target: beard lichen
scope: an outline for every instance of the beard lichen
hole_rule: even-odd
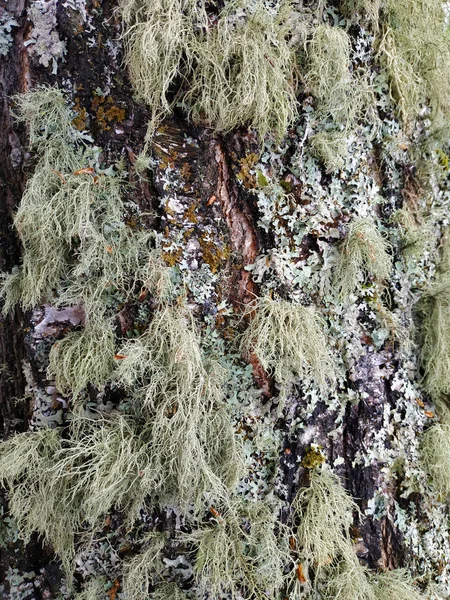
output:
[[[336,381],[336,370],[325,332],[325,324],[315,307],[298,305],[284,300],[273,300],[267,296],[257,299],[252,309],[253,317],[241,340],[241,351],[247,358],[255,354],[265,371],[272,375],[280,387],[282,399],[297,380],[306,379],[313,382],[319,389],[325,390],[329,382]]]
[[[211,508],[214,517],[209,524],[182,536],[183,542],[192,544],[195,550],[194,574],[201,594],[210,594],[214,597],[220,597],[225,594],[233,598],[240,597],[241,589],[246,589],[247,597],[258,599],[277,596],[282,590],[286,582],[285,568],[290,562],[288,535],[281,524],[277,524],[277,516],[276,507],[269,501],[255,503],[236,498],[229,503],[221,512]]]
[[[126,343],[119,352],[122,357],[117,366],[117,377],[130,391],[149,419],[147,429],[150,442],[154,449],[152,456],[152,467],[144,475],[164,501],[176,500],[183,505],[192,501],[199,507],[205,495],[224,498],[234,485],[241,470],[241,461],[239,449],[229,418],[225,409],[223,388],[224,370],[215,360],[206,361],[203,356],[198,333],[189,311],[179,307],[162,306],[155,314],[147,330],[140,338]]]
[[[311,591],[311,597],[319,597],[328,600],[386,600],[395,598],[396,600],[419,599],[424,597],[403,570],[395,570],[376,574],[360,564],[350,533],[355,515],[360,515],[358,506],[344,488],[339,478],[326,465],[310,471],[310,486],[300,490],[293,502],[294,511],[299,522],[296,536],[305,583]]]
[[[390,245],[378,229],[372,218],[358,218],[351,222],[345,239],[340,247],[338,259],[334,269],[333,286],[337,291],[341,299],[346,300],[349,295],[354,293],[358,287],[362,286],[369,275],[379,284],[389,279],[392,269],[392,258],[390,254]]]
[[[152,111],[151,132],[162,118],[170,113],[175,103],[181,101],[185,103],[194,121],[204,120],[217,130],[226,131],[249,124],[262,138],[271,131],[279,138],[283,137],[296,112],[295,83],[295,53],[287,42],[288,31],[289,4],[283,1],[276,11],[269,11],[262,0],[258,0],[250,11],[240,2],[229,2],[220,13],[216,23],[212,25],[203,2],[188,0],[162,0],[142,2],[122,0],[121,13],[126,26],[124,36],[127,63],[131,80],[138,96],[150,106]]]

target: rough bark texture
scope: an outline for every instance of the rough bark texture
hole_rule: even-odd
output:
[[[259,226],[260,210],[252,190],[255,178],[246,185],[246,160],[260,150],[254,135],[244,130],[222,135],[201,125],[193,125],[179,108],[159,127],[149,146],[155,164],[151,178],[140,181],[133,166],[143,146],[149,112],[145,105],[135,102],[123,63],[122,49],[118,40],[120,25],[113,1],[99,0],[72,3],[53,0],[47,3],[48,30],[38,31],[30,16],[31,7],[40,10],[37,2],[12,0],[0,2],[0,18],[6,11],[15,21],[7,54],[0,57],[0,269],[7,272],[20,262],[21,249],[11,222],[34,164],[27,150],[27,130],[13,121],[11,96],[38,85],[49,84],[64,88],[75,107],[78,128],[87,129],[108,160],[124,159],[131,184],[129,195],[147,215],[147,224],[161,233],[163,254],[168,265],[176,265],[183,257],[187,269],[197,273],[203,266],[216,277],[213,292],[195,303],[195,315],[213,317],[217,331],[226,339],[234,336],[217,306],[225,301],[244,317],[238,326],[243,331],[251,317],[247,307],[261,291],[252,271],[244,268],[277,246],[272,234]],[[313,409],[299,384],[290,395],[282,416],[266,421],[284,440],[275,470],[282,499],[290,503],[301,485],[308,483],[308,469],[301,465],[313,444],[321,446],[325,458],[338,474],[364,514],[380,489],[384,495],[385,509],[380,519],[373,512],[355,522],[354,538],[359,559],[371,568],[391,569],[403,566],[413,549],[397,526],[394,506],[421,505],[419,493],[405,501],[400,497],[401,478],[386,481],[385,472],[393,438],[397,436],[389,420],[390,410],[403,412],[394,383],[401,359],[390,343],[374,346],[369,326],[360,341],[362,350],[347,371],[346,386],[363,399],[358,402],[349,401],[339,407],[318,399]],[[6,439],[14,432],[26,431],[36,415],[37,390],[46,390],[51,384],[45,376],[45,362],[50,344],[35,328],[44,321],[51,329],[53,341],[74,325],[64,315],[59,318],[46,307],[37,307],[33,313],[0,315],[0,420],[2,436]],[[2,543],[0,567],[5,598],[57,598],[64,578],[48,548],[43,550],[38,539],[25,546],[16,540]],[[250,356],[255,386],[262,392],[261,406],[270,409],[277,390],[271,375],[265,372],[255,354]],[[325,231],[304,235],[300,260],[332,239]],[[119,317],[122,335],[132,328],[138,305],[132,303],[123,308]],[[292,173],[283,177],[294,201],[301,196],[302,182]],[[382,178],[386,198],[390,175],[374,157],[373,179]],[[46,418],[58,420],[62,407],[57,404],[45,407]],[[286,164],[295,151],[296,132],[291,131],[290,150],[281,158]],[[412,438],[421,433],[423,420],[409,425]],[[45,52],[26,40],[46,38]],[[427,530],[426,519],[417,507],[419,529]],[[329,229],[342,227],[349,215],[341,214],[340,224],[330,221]],[[168,530],[174,527],[175,516],[165,517]],[[367,460],[362,459],[375,447],[380,451]],[[21,574],[31,571],[36,575],[20,580]],[[53,46],[64,43],[64,53]],[[358,317],[360,325],[367,318],[363,314]],[[8,506],[3,496],[4,515]],[[10,573],[17,568],[16,579]]]

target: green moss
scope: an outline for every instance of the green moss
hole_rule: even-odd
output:
[[[176,583],[164,583],[157,586],[151,596],[152,600],[186,600],[187,598],[186,594],[184,593]]]
[[[351,222],[346,238],[340,247],[338,260],[334,271],[333,284],[342,299],[346,298],[364,284],[367,276],[371,276],[376,282],[381,283],[390,277],[392,266],[392,258],[389,253],[390,245],[379,231],[371,218],[358,218]]]
[[[298,379],[312,380],[319,388],[325,390],[330,382],[334,382],[336,377],[333,359],[328,349],[329,345],[324,331],[325,326],[317,311],[312,306],[307,307],[280,300],[273,300],[268,297],[258,298],[254,307],[254,316],[241,341],[241,351],[249,358],[253,352],[265,370],[274,376],[281,389],[283,397],[288,392],[291,385]]]
[[[345,491],[339,478],[325,467],[310,472],[310,486],[299,491],[293,503],[294,509],[299,521],[299,526],[297,532],[298,546],[301,563],[305,568],[305,573],[314,574],[311,581],[304,582],[321,598],[328,600],[406,600],[418,600],[423,597],[405,573],[401,570],[382,573],[373,573],[359,563],[350,535],[354,514],[359,513],[359,509],[349,494]]]
[[[121,14],[126,26],[124,30],[124,39],[126,54],[126,60],[132,83],[138,98],[144,100],[152,109],[152,124],[155,128],[161,119],[172,111],[172,103],[168,98],[169,90],[180,76],[187,76],[192,65],[192,46],[195,40],[195,29],[207,27],[207,17],[204,8],[199,6],[197,0],[147,0],[143,2],[136,0],[121,0],[120,4]]]
[[[301,463],[304,468],[310,469],[314,469],[324,463],[326,459],[322,451],[322,447],[320,446],[313,445],[308,449],[307,449]]]

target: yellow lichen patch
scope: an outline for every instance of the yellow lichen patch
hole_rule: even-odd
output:
[[[239,161],[241,168],[237,175],[237,179],[243,183],[244,187],[249,189],[253,189],[257,187],[256,173],[254,169],[255,165],[259,162],[259,158],[256,154],[252,153],[246,156]]]
[[[95,115],[97,123],[102,131],[106,131],[111,129],[111,124],[115,122],[120,123],[124,121],[125,117],[125,109],[115,106],[112,96],[105,97],[96,95],[93,99],[91,105]]]
[[[75,101],[74,111],[78,115],[72,120],[72,124],[76,129],[83,132],[86,128],[87,111],[81,104],[79,98],[76,98]]]
[[[198,202],[193,202],[184,213],[183,215],[183,219],[189,221],[189,222],[194,224],[198,223],[198,217],[196,213],[196,211],[198,207]]]
[[[307,450],[301,462],[303,467],[309,469],[313,469],[319,466],[325,462],[325,457],[322,452],[322,447],[319,445],[311,445]]]
[[[220,266],[230,258],[230,250],[228,246],[222,247],[218,246],[214,241],[209,238],[208,234],[201,233],[199,237],[199,241],[204,261],[208,264],[213,274],[217,273]]]

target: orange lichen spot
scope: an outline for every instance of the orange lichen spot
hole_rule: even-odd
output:
[[[126,113],[124,108],[120,108],[114,105],[114,99],[110,96],[106,97],[99,95],[95,95],[91,103],[92,110],[94,111],[97,123],[102,131],[106,131],[111,129],[112,122],[121,123],[125,118]]]
[[[216,518],[220,518],[221,516],[219,512],[213,507],[211,506],[209,510],[210,510],[211,514]]]
[[[216,203],[217,197],[214,195],[212,195],[207,202],[207,206],[211,206],[215,201]]]
[[[435,418],[435,414],[431,411],[425,410],[427,411],[424,411],[425,416],[428,418]]]
[[[127,358],[127,356],[126,355],[118,354],[114,354],[114,359],[117,360],[123,360]]]
[[[118,579],[116,578],[113,585],[108,592],[108,593],[110,600],[115,600],[117,592],[120,587],[120,583]]]
[[[61,173],[53,169],[49,169],[52,170],[50,171],[56,174],[61,180],[63,184],[65,184],[67,183],[65,179]]]
[[[181,257],[183,253],[183,248],[178,248],[180,249],[164,252],[162,252],[162,257],[166,264],[171,267],[174,266],[180,262]]]
[[[304,574],[303,568],[301,563],[299,563],[297,567],[296,572],[297,578],[301,584],[303,584],[307,582],[306,578]]]
[[[74,172],[74,175],[91,174],[95,174],[95,169],[92,167],[85,167]]]
[[[191,223],[196,224],[198,221],[198,217],[196,213],[196,211],[198,207],[198,202],[193,202],[189,207],[183,214],[183,218]]]

